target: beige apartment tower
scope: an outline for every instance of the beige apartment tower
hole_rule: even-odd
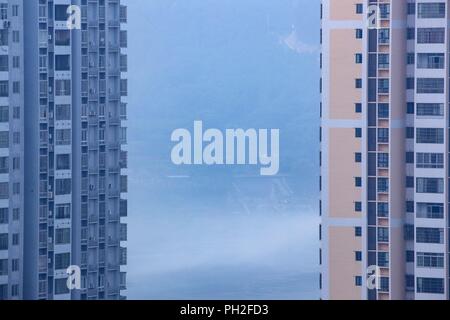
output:
[[[321,7],[322,30],[321,79],[321,209],[322,223],[320,227],[321,246],[320,253],[321,272],[320,281],[322,299],[415,300],[447,300],[449,295],[449,138],[449,1],[435,0],[322,0]],[[375,282],[370,278],[372,274],[378,276]]]

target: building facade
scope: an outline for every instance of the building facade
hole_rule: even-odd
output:
[[[23,49],[23,22],[22,0],[1,0],[0,5],[0,299],[21,299],[23,295],[23,248],[24,244],[23,231],[23,209],[24,201],[23,197],[24,175],[23,171],[24,137],[23,114],[24,106]]]
[[[321,244],[320,256],[322,271],[320,280],[323,299],[363,299],[376,300],[399,299],[449,299],[449,166],[449,45],[449,1],[435,0],[323,0],[321,7],[322,28],[321,131]],[[378,275],[373,282],[371,275]]]
[[[0,106],[1,110],[0,140],[0,297],[4,299],[123,299],[126,288],[127,230],[125,221],[127,214],[127,159],[125,126],[127,103],[127,32],[125,28],[127,10],[119,0],[44,0],[35,1],[2,0],[0,4],[1,26]],[[82,286],[69,291],[67,269],[73,266]]]

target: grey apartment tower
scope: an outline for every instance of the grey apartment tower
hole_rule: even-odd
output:
[[[0,0],[0,299],[63,300],[125,299],[127,250],[125,244],[127,237],[127,153],[126,149],[127,85],[126,75],[127,71],[127,8],[117,0]],[[79,286],[68,287],[68,267],[74,268]]]

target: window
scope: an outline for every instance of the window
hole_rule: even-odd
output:
[[[361,53],[359,53],[355,55],[355,63],[357,64],[361,64],[363,62],[363,58]]]
[[[440,128],[417,128],[417,143],[424,144],[443,144],[444,142],[444,129]]]
[[[445,6],[445,2],[433,2],[429,3],[418,3],[418,18],[425,18],[429,19],[434,18],[445,18],[446,13]]]
[[[12,38],[14,43],[19,43],[20,41],[20,35],[19,31],[15,30],[12,33]]]
[[[20,219],[20,209],[18,208],[13,208],[13,220],[15,221],[19,221]]]
[[[0,55],[0,70],[1,72],[5,72],[9,71],[9,56],[7,55]]]
[[[389,118],[389,104],[385,103],[382,103],[378,104],[378,117],[381,119],[385,119]]]
[[[8,285],[6,284],[1,284],[0,287],[0,300],[7,300],[8,298]]]
[[[388,178],[378,178],[377,186],[378,188],[378,192],[381,193],[388,193],[389,191],[389,182]]]
[[[390,30],[385,28],[384,29],[380,29],[378,35],[378,40],[380,44],[389,44],[390,38]]]
[[[13,107],[13,119],[20,119],[20,107]]]
[[[389,289],[389,282],[390,284],[389,278],[385,277],[381,277],[380,280],[380,291],[383,292],[387,292],[391,291]]]
[[[389,154],[387,153],[379,153],[378,156],[378,168],[389,168]]]
[[[379,128],[378,131],[378,142],[381,143],[388,143],[389,141],[389,129],[387,128]]]
[[[71,43],[70,32],[69,30],[55,30],[55,45],[58,46],[70,46]]]
[[[408,250],[407,252],[406,250],[406,262],[409,263],[414,263],[415,261],[415,252],[413,251]]]
[[[444,43],[445,41],[445,29],[443,28],[418,28],[418,33],[417,42],[420,44],[429,44]]]
[[[362,228],[360,227],[355,227],[355,237],[361,237],[362,235]]]
[[[362,161],[362,153],[358,153],[360,152],[356,153],[355,154],[355,162],[357,163],[361,163]]]
[[[420,53],[418,54],[417,67],[420,69],[443,69],[445,65],[445,58],[444,53]]]
[[[380,4],[379,6],[379,10],[380,18],[383,19],[388,19],[390,15],[390,5],[388,4]]]
[[[444,268],[444,254],[442,253],[430,253],[418,252],[417,255],[417,267],[430,268]]]
[[[389,267],[389,253],[387,252],[378,252],[378,266],[381,267]]]
[[[377,211],[378,217],[388,217],[389,215],[389,204],[387,203],[378,203],[377,207]]]
[[[379,79],[378,82],[378,93],[383,94],[388,94],[390,89],[389,80],[390,79]]]
[[[60,279],[55,279],[55,294],[59,295],[60,294],[67,294],[69,293],[69,289],[67,286],[67,278],[64,278]]]
[[[359,3],[357,4],[356,5],[356,14],[362,14],[363,12],[363,4]]]
[[[56,132],[56,145],[70,145],[71,143],[71,130],[69,129],[57,129]]]
[[[412,224],[405,224],[404,227],[404,240],[409,241],[414,241],[415,237],[415,232],[414,225]]]
[[[416,3],[414,2],[408,2],[407,5],[407,14],[410,15],[415,15],[416,11]]]
[[[0,234],[0,250],[8,250],[8,234],[6,233],[2,234]]]
[[[416,231],[417,235],[417,243],[439,244],[444,244],[444,229],[436,228],[424,228],[418,227]]]
[[[0,46],[8,46],[9,40],[9,30],[7,29],[0,29]]]
[[[414,107],[414,103],[409,102],[408,104],[407,102],[407,114],[414,114],[415,112]]]
[[[5,174],[9,173],[9,157],[0,157],[0,174]]]
[[[20,267],[19,260],[17,259],[12,259],[11,262],[11,268],[12,272],[16,272],[20,271]]]
[[[9,106],[0,106],[0,122],[3,123],[9,122]]]
[[[0,259],[0,276],[7,276],[8,274],[8,260],[6,259]]]
[[[407,176],[406,179],[406,188],[414,188],[414,177],[410,176]]]
[[[19,245],[19,234],[15,233],[12,236],[12,245],[15,246]]]
[[[56,187],[56,195],[67,195],[71,193],[71,180],[70,178],[68,179],[56,179],[56,183],[55,181]]]
[[[356,276],[355,279],[355,286],[359,287],[362,286],[362,277],[360,276]]]
[[[8,224],[9,220],[8,214],[9,216],[9,212],[8,208],[0,208],[0,225],[3,224]]]
[[[444,191],[444,180],[440,178],[417,178],[417,183],[416,192],[419,193],[442,194]]]
[[[55,83],[55,87],[56,87],[55,91],[55,95],[58,96],[66,96],[71,95],[71,81],[69,80],[56,80]]]
[[[60,154],[56,155],[56,170],[70,170],[70,158],[69,154]]]
[[[20,57],[18,56],[13,56],[13,68],[17,69],[20,68]]]
[[[69,6],[67,5],[55,5],[55,13],[54,18],[55,16],[55,21],[59,21],[66,22],[69,17],[68,13],[67,12]]]
[[[383,69],[389,69],[390,61],[389,54],[379,54],[378,57],[378,68]]]
[[[444,116],[444,104],[438,103],[418,103],[417,106],[417,116],[420,117],[440,118]]]
[[[55,218],[58,219],[70,219],[71,215],[70,204],[59,204],[61,205],[56,205],[55,212]]]
[[[417,165],[416,163],[417,167],[418,168],[439,169],[444,168],[444,155],[441,153],[417,153],[416,159]]]
[[[4,200],[9,198],[9,183],[7,182],[1,182],[0,185],[0,199]]]
[[[360,202],[355,202],[355,212],[361,212],[362,210],[362,203]]]
[[[12,8],[12,15],[15,17],[19,16],[19,5],[13,5]]]
[[[360,103],[356,103],[355,106],[355,113],[362,113],[362,104]]]
[[[358,39],[362,39],[363,37],[363,30],[361,29],[356,29],[355,33],[355,37]]]
[[[56,229],[55,232],[55,244],[68,244],[70,243],[71,235],[70,228],[66,228],[62,229]]]
[[[55,254],[55,269],[58,270],[65,270],[69,267],[71,262],[70,259],[70,253],[63,253],[61,254]]]
[[[361,138],[362,136],[362,129],[360,128],[355,128],[355,137],[357,138]]]
[[[70,55],[55,55],[55,70],[58,71],[70,71]]]
[[[417,81],[417,93],[420,94],[443,94],[444,92],[444,79],[442,78],[418,78]]]
[[[406,152],[406,163],[409,164],[413,164],[415,163],[414,156],[414,152]]]
[[[406,78],[406,89],[409,90],[414,90],[415,86],[415,79],[413,77],[410,77]]]
[[[71,120],[71,106],[69,105],[56,105],[56,120],[59,121],[64,121]]]
[[[0,97],[8,97],[9,95],[9,82],[7,81],[0,81]]]
[[[407,65],[411,65],[415,64],[415,54],[413,53],[407,53]]]
[[[361,187],[362,185],[362,181],[361,177],[355,177],[355,187]]]
[[[389,229],[385,227],[379,227],[378,230],[378,241],[381,242],[389,242]]]
[[[414,129],[414,127],[406,127],[406,138],[409,139],[414,139],[415,134]]]
[[[359,89],[362,88],[362,79],[358,78],[359,79],[355,79],[355,88]]]
[[[415,206],[414,201],[406,201],[406,212],[408,213],[412,213],[416,212],[414,210]]]
[[[417,292],[419,293],[440,294],[444,294],[444,279],[438,278],[426,278],[418,277],[417,280]]]
[[[355,254],[355,261],[362,261],[362,252],[360,251],[356,251]]]
[[[417,203],[417,218],[436,219],[443,219],[444,217],[444,207],[443,203]]]
[[[0,6],[0,19],[3,20],[7,20],[8,18],[8,3],[1,3]]]

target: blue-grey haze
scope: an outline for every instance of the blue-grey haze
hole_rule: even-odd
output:
[[[135,299],[318,299],[318,210],[319,56],[319,0],[126,0],[129,10],[129,139],[130,159],[128,297]],[[279,128],[281,132],[281,167],[279,177],[263,178],[258,176],[258,167],[176,167],[170,162],[171,132],[178,128],[192,129],[194,120],[202,120],[207,128]]]

